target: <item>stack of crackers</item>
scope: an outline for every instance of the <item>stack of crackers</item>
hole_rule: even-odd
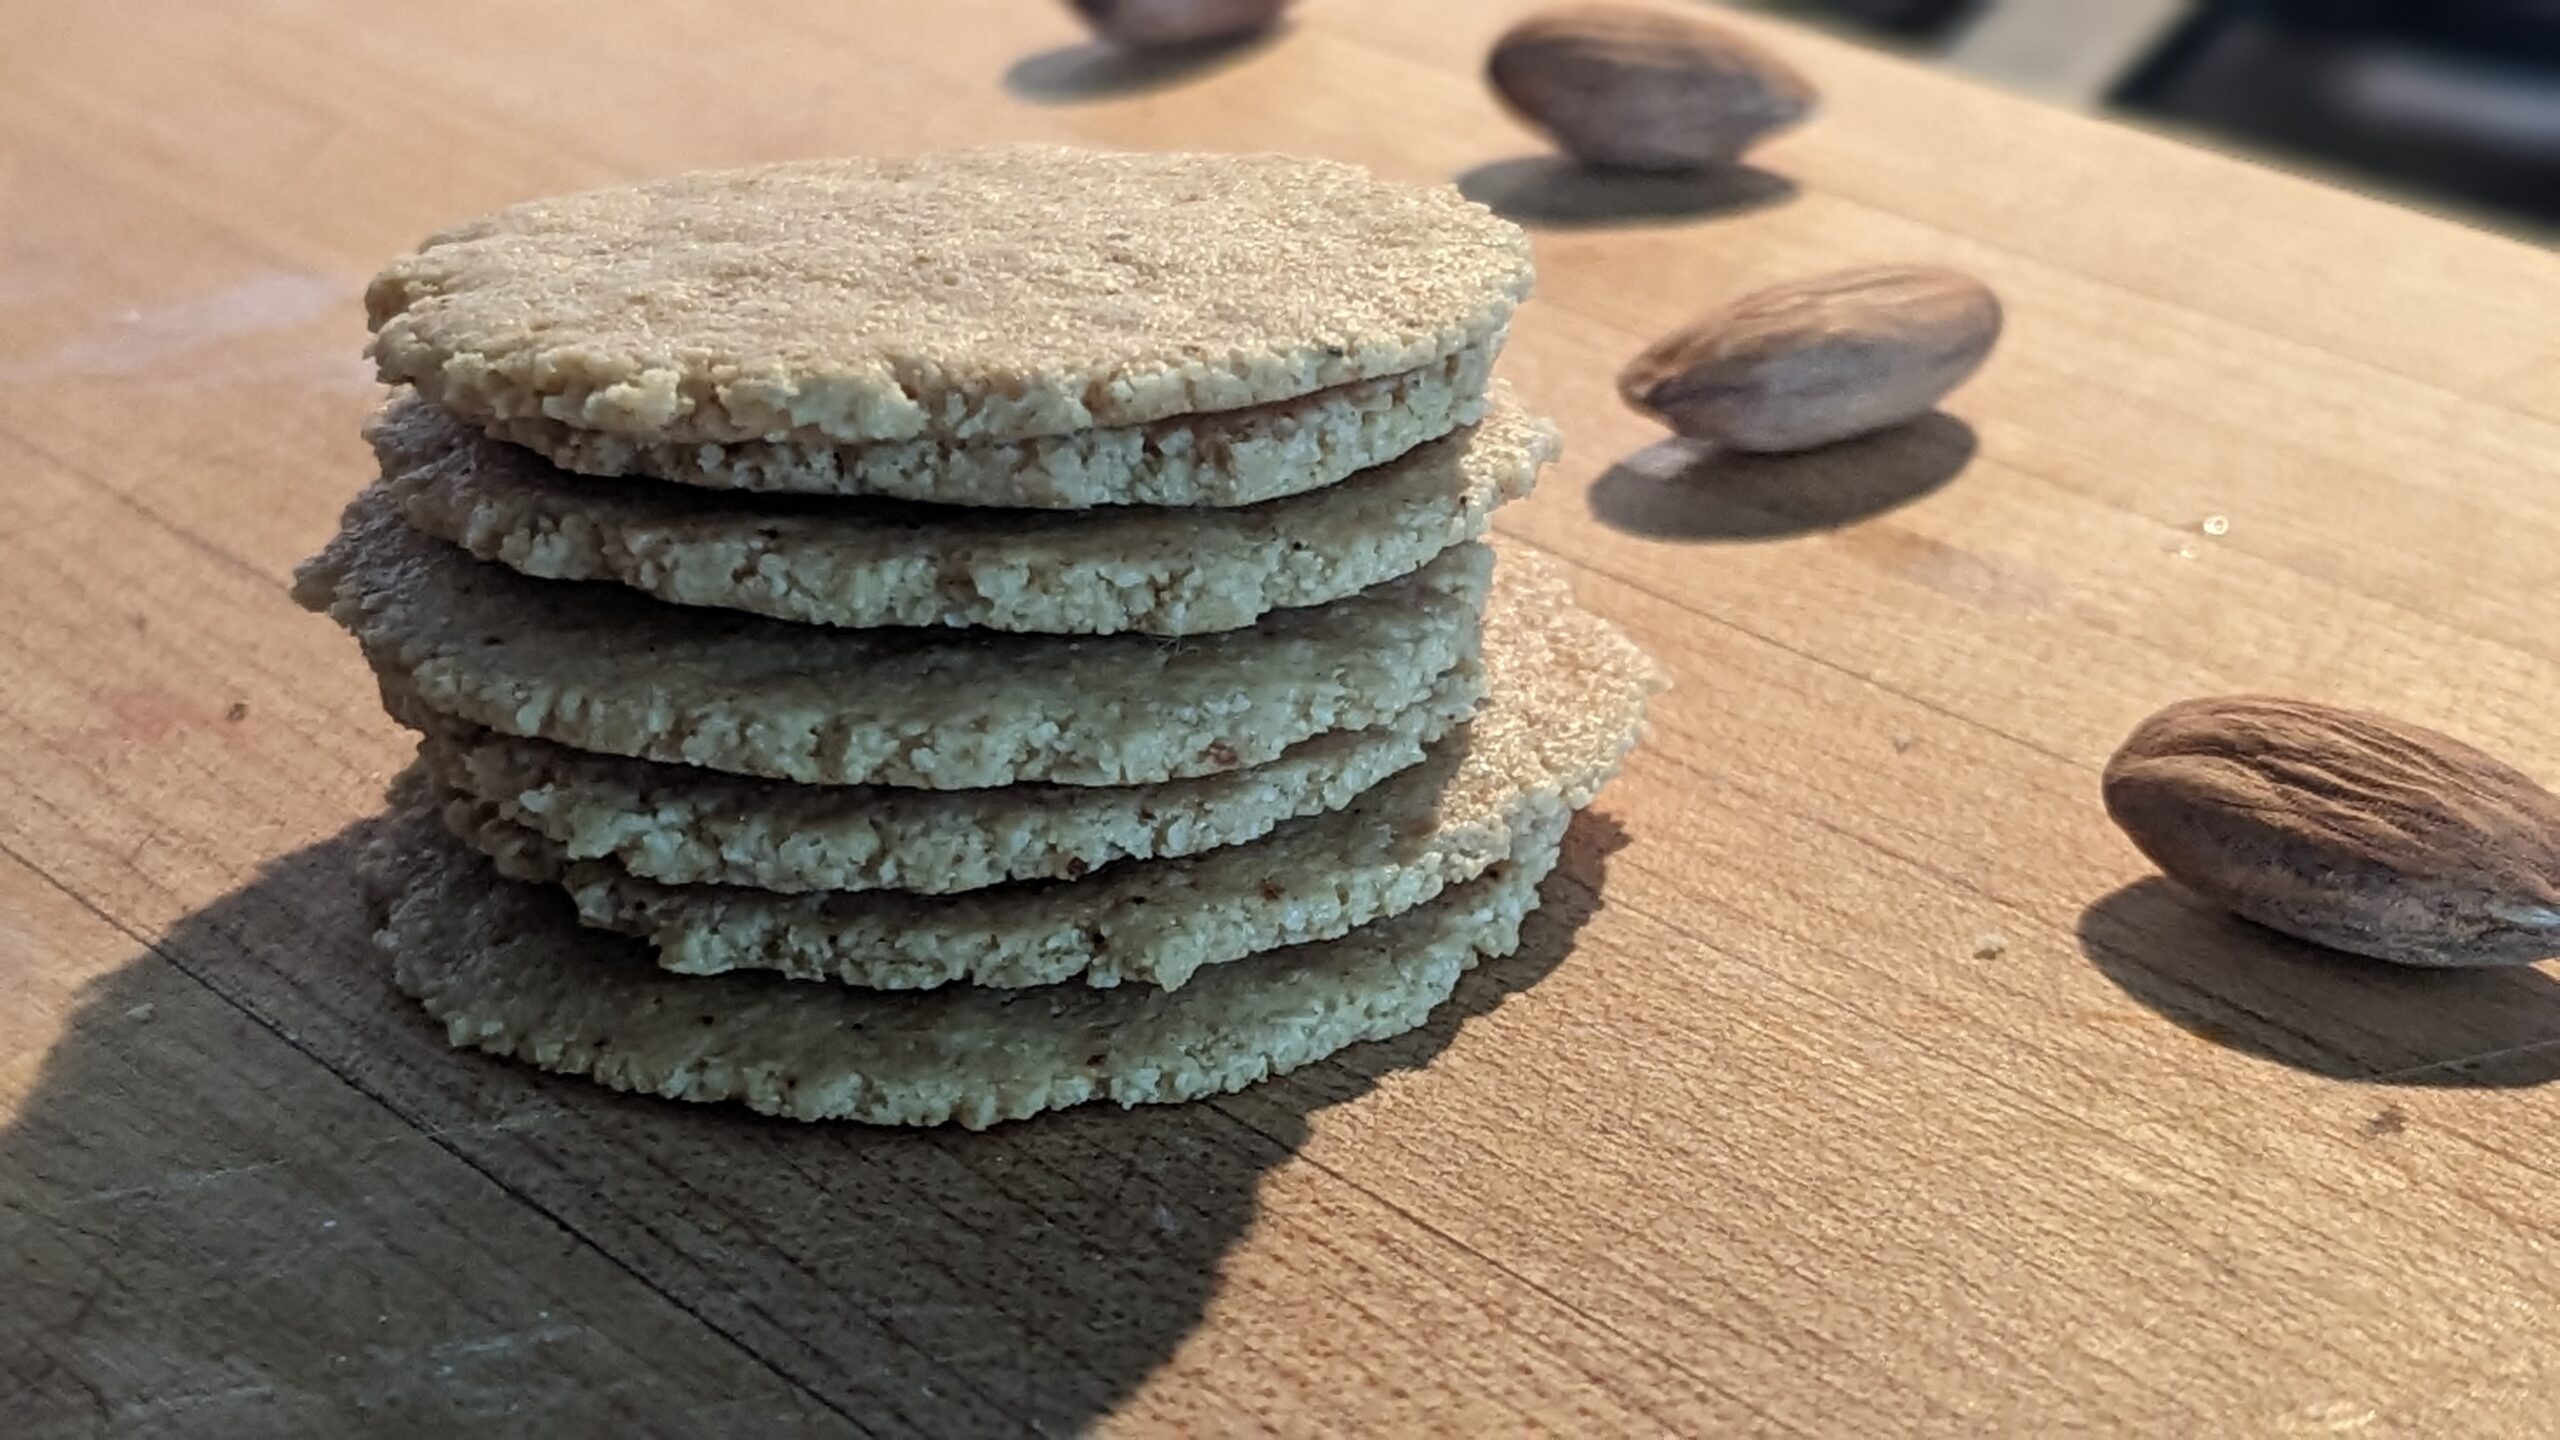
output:
[[[1129,1104],[1219,1093],[1421,1023],[1472,963],[1511,951],[1567,827],[1632,745],[1655,671],[1619,632],[1577,609],[1546,561],[1488,537],[1493,510],[1528,492],[1557,441],[1489,372],[1532,273],[1523,235],[1450,191],[1394,185],[1339,164],[1276,156],[1132,155],[1015,147],[712,173],[522,205],[436,235],[370,286],[373,357],[394,392],[369,429],[382,469],[295,591],[357,637],[392,714],[422,738],[364,863],[397,979],[464,1044],[633,1090],[801,1117],[977,1126],[1102,1097]]]

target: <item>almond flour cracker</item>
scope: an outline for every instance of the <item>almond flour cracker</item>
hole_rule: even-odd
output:
[[[522,204],[436,234],[374,279],[366,297],[378,373],[476,421],[546,418],[578,429],[688,443],[777,440],[1018,440],[1255,406],[1423,368],[1499,335],[1533,279],[1526,235],[1450,188],[1397,185],[1340,162],[1276,155],[1127,154],[1019,144],[904,159],[853,158],[704,173]]]
[[[489,435],[530,449],[571,471],[596,476],[641,476],[719,490],[901,498],[940,504],[1055,509],[1113,506],[1240,506],[1321,489],[1482,418],[1491,371],[1502,334],[1427,366],[1271,404],[1021,440],[964,442],[935,438],[853,445],[796,437],[716,443],[635,437],[577,428],[539,416],[481,420]]]
[[[1428,747],[1475,712],[1481,692],[1481,668],[1472,660],[1444,676],[1429,698],[1376,727],[1317,735],[1259,766],[1162,784],[1114,787],[1021,785],[950,792],[874,786],[804,786],[582,752],[451,723],[388,691],[393,716],[421,730],[420,761],[439,785],[479,801],[571,859],[611,857],[622,871],[671,883],[722,882],[781,892],[884,889],[943,895],[1028,879],[1076,879],[1120,859],[1177,857],[1260,838],[1286,820],[1340,809],[1389,776],[1422,762]]]
[[[746,968],[885,989],[928,988],[958,981],[1001,987],[1039,986],[1077,978],[1100,987],[1132,980],[1176,989],[1203,966],[1337,934],[1421,904],[1503,860],[1557,844],[1567,818],[1595,795],[1636,740],[1646,699],[1660,683],[1652,664],[1615,628],[1572,605],[1559,576],[1532,556],[1506,560],[1504,607],[1487,621],[1487,704],[1422,764],[1390,778],[1341,811],[1286,823],[1265,839],[1178,859],[1117,864],[1076,882],[1017,885],[952,897],[880,892],[785,895],[742,886],[654,884],[612,863],[582,862],[487,801],[455,797],[442,806],[449,827],[513,877],[565,884],[586,924],[649,938],[667,969],[702,975]]]
[[[1275,610],[1327,603],[1413,572],[1450,547],[1481,536],[1496,508],[1527,493],[1558,449],[1554,429],[1502,397],[1482,423],[1336,486],[1247,508],[1216,510],[987,511],[881,502],[724,495],[571,476],[525,451],[495,442],[412,396],[394,402],[371,430],[388,491],[413,527],[542,579],[615,581],[677,604],[740,610],[788,620],[850,627],[965,626],[1038,633],[1191,635],[1243,628]]]
[[[352,503],[338,537],[296,575],[295,597],[354,632],[376,672],[433,711],[499,731],[587,749],[809,783],[876,783],[945,789],[1040,781],[1095,785],[1147,784],[1261,764],[1313,735],[1380,724],[1421,700],[1444,674],[1471,656],[1493,556],[1480,542],[1456,546],[1413,574],[1330,605],[1278,612],[1253,628],[1171,642],[1135,635],[1079,639],[947,631],[841,631],[658,604],[616,587],[538,581],[477,560],[404,524],[388,492],[374,486]]]
[[[1072,883],[1022,884],[944,898],[892,892],[781,894],[742,887],[665,887],[606,863],[568,861],[559,848],[472,798],[447,802],[444,822],[512,877],[566,884],[586,925],[648,937],[665,969],[693,975],[752,968],[879,989],[927,989],[956,981],[995,986],[1138,981],[1177,990],[1203,967],[1330,937],[1417,906],[1499,862],[1555,848],[1573,811],[1589,803],[1635,742],[1655,672],[1634,645],[1592,615],[1568,609],[1509,661],[1494,661],[1492,701],[1433,756],[1336,812],[1286,824],[1268,838],[1175,861],[1133,861]]]
[[[896,995],[761,975],[675,976],[655,968],[637,942],[579,926],[568,900],[556,890],[504,880],[425,812],[397,811],[368,846],[360,868],[381,921],[376,937],[402,987],[445,1027],[448,1040],[624,1090],[690,1101],[732,1101],[780,1117],[977,1128],[1102,1098],[1126,1105],[1187,1100],[1240,1089],[1359,1043],[1417,1029],[1479,958],[1511,953],[1555,852],[1508,862],[1418,908],[1343,936],[1216,967],[1177,992],[1142,986],[997,991],[968,987]]]

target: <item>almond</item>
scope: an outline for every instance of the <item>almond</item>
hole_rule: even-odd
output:
[[[2178,883],[2249,920],[2336,949],[2403,964],[2435,967],[2525,964],[2560,953],[2560,798],[2512,767],[2447,735],[2378,715],[2284,698],[2234,697],[2182,701],[2144,720],[2109,763],[2102,782],[2108,812],[2142,852]]]
[[[1069,0],[1099,36],[1115,44],[1131,48],[1173,48],[1233,40],[1273,25],[1290,0]]]
[[[1488,80],[1503,102],[1570,154],[1590,164],[1653,171],[1697,170],[1730,163],[1763,138],[1806,117],[1817,102],[1813,86],[1783,61],[1734,34],[1687,15],[1626,6],[1586,5],[1541,12],[1517,24],[1499,40],[1489,59]]]
[[[1807,450],[1907,422],[1924,414],[1977,370],[2000,335],[2004,316],[1997,298],[1980,280],[1940,267],[1896,266],[1849,271],[1757,292],[1668,336],[1630,362],[1619,376],[1620,393],[1630,405],[1658,416],[1682,434],[1757,454]]]

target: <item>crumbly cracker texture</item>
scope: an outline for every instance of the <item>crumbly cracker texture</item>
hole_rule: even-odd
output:
[[[1427,760],[1370,790],[1344,810],[1284,824],[1267,838],[1183,859],[1117,864],[1077,882],[1012,885],[953,898],[885,892],[784,895],[747,887],[657,885],[610,863],[579,862],[487,801],[451,798],[441,807],[451,829],[513,877],[565,884],[586,924],[649,938],[667,969],[703,974],[755,968],[882,989],[926,988],[956,982],[1027,988],[1079,978],[1098,987],[1136,981],[1176,989],[1203,967],[1334,935],[1411,908],[1509,858],[1555,846],[1570,815],[1591,800],[1635,741],[1656,676],[1631,641],[1571,604],[1553,573],[1526,557],[1506,561],[1504,594],[1487,626],[1488,703]]]
[[[1451,188],[1398,185],[1339,162],[1275,155],[1126,154],[1043,146],[1002,146],[911,158],[813,161],[693,175],[527,203],[438,233],[375,278],[366,297],[378,372],[476,420],[542,417],[581,429],[678,441],[1024,439],[1264,404],[1427,366],[1500,333],[1532,281],[1527,236]]]
[[[790,436],[723,443],[674,441],[581,429],[539,416],[480,420],[490,436],[529,448],[571,471],[596,476],[642,476],[716,490],[891,497],[939,504],[1047,509],[1132,505],[1230,507],[1321,489],[1482,418],[1492,365],[1503,337],[1497,336],[1418,369],[1239,410],[1182,415],[1144,425],[1107,427],[1023,440],[963,442],[937,438],[852,444]]]
[[[388,492],[412,526],[528,575],[548,579],[616,582],[676,604],[740,610],[794,621],[847,627],[962,626],[1037,633],[1190,635],[1243,628],[1275,610],[1325,604],[1414,572],[1447,549],[1483,535],[1496,508],[1527,493],[1559,447],[1553,427],[1502,398],[1483,422],[1340,485],[1251,507],[1216,510],[1124,508],[1076,512],[1019,512],[796,497],[740,496],[571,476],[526,451],[489,439],[412,395],[394,402],[371,429]]]
[[[504,879],[420,808],[396,812],[367,847],[361,869],[382,920],[375,935],[399,982],[446,1030],[448,1040],[619,1089],[690,1101],[734,1102],[780,1117],[977,1128],[1104,1098],[1125,1105],[1186,1100],[1239,1089],[1349,1047],[1418,1028],[1479,958],[1511,953],[1554,853],[1509,862],[1423,906],[1341,937],[1218,967],[1176,992],[1148,986],[1000,991],[966,987],[893,995],[764,975],[676,976],[655,968],[635,941],[583,928],[559,892]]]
[[[1473,655],[1493,555],[1482,543],[1459,544],[1411,575],[1325,606],[1277,612],[1252,628],[1175,641],[1135,635],[1077,638],[954,631],[845,631],[656,603],[617,586],[546,583],[478,560],[405,524],[393,493],[377,483],[353,502],[338,537],[297,574],[294,596],[307,607],[328,612],[356,636],[376,673],[432,711],[504,732],[602,752],[810,783],[962,788],[1040,781],[1093,785],[1147,784],[1261,764],[1315,734],[1378,725],[1423,699],[1442,675]]]
[[[481,802],[567,859],[611,859],[618,871],[671,884],[720,883],[780,892],[888,889],[943,895],[1024,879],[1077,879],[1119,860],[1179,857],[1261,838],[1286,820],[1340,809],[1388,777],[1423,761],[1427,748],[1475,712],[1482,687],[1481,668],[1471,660],[1443,677],[1430,697],[1378,726],[1318,735],[1259,766],[1162,784],[1107,787],[1020,785],[949,792],[878,786],[807,786],[583,752],[445,721],[389,688],[385,698],[394,716],[422,732],[420,759],[437,783]]]

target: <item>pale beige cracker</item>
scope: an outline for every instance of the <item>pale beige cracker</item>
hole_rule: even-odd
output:
[[[374,669],[433,711],[505,732],[597,751],[810,783],[966,788],[1032,781],[1098,785],[1154,783],[1260,764],[1312,735],[1379,724],[1416,703],[1472,652],[1493,556],[1481,542],[1455,546],[1413,574],[1325,606],[1277,612],[1252,628],[1174,641],[1134,635],[1077,638],[962,631],[846,631],[660,604],[618,587],[540,581],[479,561],[406,525],[390,492],[376,484],[351,504],[339,536],[297,575],[295,597],[354,632]]]
[[[1340,814],[1297,823],[1268,840],[1184,860],[1135,862],[1078,882],[1048,881],[944,897],[882,891],[787,895],[741,887],[671,887],[634,878],[604,862],[570,862],[537,833],[502,819],[488,803],[430,789],[448,831],[511,879],[565,889],[585,926],[645,939],[662,969],[691,976],[774,970],[795,979],[899,992],[968,984],[995,989],[1029,989],[1072,981],[1107,989],[1127,982],[1178,990],[1203,968],[1337,935],[1414,908],[1504,858],[1535,854],[1559,844],[1571,812],[1544,796],[1519,795],[1508,810],[1436,827],[1426,815],[1408,831],[1363,834],[1337,854],[1322,854],[1299,828],[1346,818]],[[1263,861],[1293,868],[1250,874]]]
[[[523,204],[437,234],[374,279],[366,296],[378,373],[475,420],[543,417],[583,429],[684,441],[1022,439],[1265,404],[1424,367],[1500,334],[1533,278],[1526,235],[1450,188],[1398,185],[1342,163],[1278,155],[1123,154],[1044,146],[1005,146],[902,159],[846,159],[697,174]]]
[[[613,863],[570,861],[562,848],[476,799],[448,798],[441,807],[449,828],[515,878],[565,884],[585,924],[648,938],[664,968],[699,975],[751,968],[882,989],[930,988],[959,981],[994,987],[1036,987],[1079,978],[1095,987],[1137,982],[1177,989],[1203,967],[1335,935],[1424,903],[1502,860],[1555,846],[1571,813],[1589,803],[1635,741],[1656,673],[1629,640],[1555,593],[1552,609],[1509,635],[1497,621],[1488,631],[1489,701],[1421,765],[1387,780],[1341,811],[1284,824],[1268,838],[1183,859],[1117,864],[1080,881],[1011,885],[955,897],[883,892],[786,895],[737,886],[669,886],[635,878]]]
[[[728,495],[571,476],[524,450],[494,441],[411,395],[395,401],[371,429],[386,487],[412,526],[539,579],[617,582],[670,602],[843,627],[965,626],[1034,633],[1192,635],[1239,629],[1276,610],[1325,604],[1411,573],[1448,549],[1483,535],[1496,508],[1527,493],[1558,449],[1554,428],[1503,397],[1480,424],[1328,489],[1234,510],[1123,508],[1075,512],[994,511],[871,501]]]
[[[1428,366],[1265,405],[1015,441],[964,442],[935,438],[853,445],[791,437],[723,443],[674,441],[580,429],[538,416],[480,422],[491,436],[530,448],[569,470],[596,476],[643,476],[717,490],[890,497],[949,505],[1063,509],[1126,505],[1240,506],[1321,489],[1483,417],[1492,366],[1503,338],[1499,335]]]
[[[1262,765],[1187,780],[1127,787],[1023,785],[950,792],[875,786],[805,786],[581,752],[444,721],[385,687],[393,715],[423,732],[420,759],[441,785],[481,801],[574,859],[610,857],[621,871],[673,884],[727,883],[781,892],[882,889],[946,895],[1016,880],[1073,879],[1121,860],[1178,857],[1261,838],[1286,820],[1340,809],[1381,781],[1422,761],[1428,747],[1475,712],[1482,687],[1481,668],[1471,660],[1443,677],[1431,697],[1377,727],[1314,736]]]
[[[1511,953],[1554,853],[1504,863],[1423,906],[1340,937],[1216,967],[1177,992],[1144,986],[997,991],[965,986],[896,995],[763,975],[676,976],[655,968],[638,942],[581,927],[558,891],[508,880],[414,807],[385,822],[363,857],[364,879],[381,919],[375,942],[390,957],[397,980],[443,1026],[450,1041],[629,1091],[691,1101],[734,1102],[781,1117],[978,1128],[1088,1101],[1173,1102],[1233,1091],[1365,1041],[1417,1029],[1478,958]]]

